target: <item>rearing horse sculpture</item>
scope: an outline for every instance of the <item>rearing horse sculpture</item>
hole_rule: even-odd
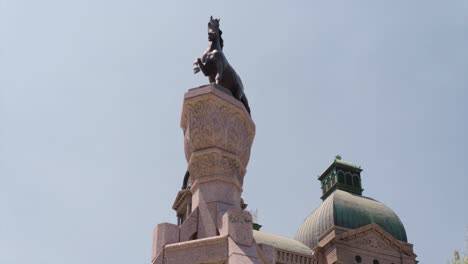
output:
[[[245,96],[242,82],[240,78],[228,62],[222,51],[223,45],[222,32],[219,28],[219,19],[215,19],[211,16],[208,25],[208,35],[209,45],[203,56],[195,61],[193,70],[195,75],[201,70],[204,75],[209,77],[210,83],[216,83],[226,88],[232,93],[233,97],[242,102],[250,115],[250,108],[246,96]]]

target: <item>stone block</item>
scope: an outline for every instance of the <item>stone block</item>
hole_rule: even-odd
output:
[[[241,244],[237,244],[233,239],[229,237],[228,240],[228,244],[229,250],[228,248],[229,253],[228,254],[230,255],[234,254],[243,255],[255,258],[258,258],[259,256],[257,252],[256,244],[254,243],[253,242],[251,246],[246,246]]]
[[[179,227],[176,225],[168,223],[162,223],[155,226],[153,234],[152,255],[152,260],[155,260],[157,256],[161,253],[165,245],[174,243],[179,242]]]
[[[188,217],[182,225],[181,224],[180,231],[180,242],[188,241],[194,234],[198,232],[198,208],[196,208]]]
[[[217,230],[217,226],[218,208],[217,203],[204,203],[199,205],[198,230],[198,238],[205,238],[219,235],[218,234]]]
[[[214,202],[227,204],[233,207],[240,208],[240,202],[241,192],[236,185],[231,184],[225,181],[222,178],[214,177],[208,181],[204,181],[200,183],[196,182],[192,189],[193,189],[192,202],[192,211],[201,204],[215,203]]]
[[[153,258],[152,263],[153,264],[164,264],[164,253],[165,252],[161,251],[156,258]]]
[[[272,246],[264,244],[258,244],[259,247],[262,251],[263,255],[267,262],[268,263],[276,263],[275,248]]]
[[[222,224],[222,218],[225,212],[226,212],[230,209],[235,208],[240,209],[240,205],[238,208],[235,203],[234,205],[223,203],[217,203],[217,214],[218,212],[217,220],[218,220],[216,224],[217,224],[217,228],[219,229],[219,228]]]
[[[224,263],[227,259],[228,255],[227,247],[228,249],[227,241],[227,237],[223,237],[217,236],[218,237],[213,237],[178,243],[167,245],[164,252],[164,264],[185,264],[216,263]]]
[[[232,208],[225,212],[222,217],[221,222],[218,222],[218,227],[220,235],[229,235],[235,243],[240,244],[246,246],[251,246],[253,243],[252,217],[250,213],[236,208]]]

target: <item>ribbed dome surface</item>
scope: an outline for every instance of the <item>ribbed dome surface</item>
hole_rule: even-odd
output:
[[[289,238],[285,237],[260,231],[253,230],[253,236],[257,244],[266,244],[272,246],[277,249],[280,249],[301,254],[310,255],[313,253],[311,249],[305,245],[296,240]]]
[[[318,238],[334,225],[352,229],[358,228],[373,223],[377,224],[397,239],[402,241],[407,242],[406,232],[403,225],[398,217],[392,210],[376,200],[358,195],[352,194],[341,190],[337,190],[324,200],[320,207],[313,211],[306,219],[296,233],[295,239],[303,243],[311,248],[315,247],[318,243]]]

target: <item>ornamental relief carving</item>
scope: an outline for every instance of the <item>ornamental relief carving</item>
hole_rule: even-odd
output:
[[[237,176],[242,184],[242,179],[245,174],[245,169],[239,161],[235,157],[223,154],[217,151],[211,151],[213,152],[197,153],[193,153],[192,157],[189,162],[189,169],[191,176],[197,178],[205,176],[214,175]]]
[[[388,250],[392,250],[394,249],[385,242],[378,238],[373,236],[369,237],[365,237],[358,239],[351,244],[353,244],[370,248],[377,249]]]
[[[202,100],[185,101],[183,117],[184,140],[186,160],[189,160],[191,155],[194,151],[200,150],[212,147],[220,148],[237,155],[243,164],[247,165],[250,155],[250,151],[255,132],[254,128],[248,119],[234,106],[227,104],[220,103],[211,98],[206,98]]]

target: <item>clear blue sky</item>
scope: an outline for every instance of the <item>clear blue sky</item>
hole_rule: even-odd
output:
[[[206,25],[210,15],[221,17],[226,56],[242,78],[257,128],[243,195],[250,209],[258,209],[262,230],[292,237],[306,216],[320,204],[320,186],[316,178],[330,163],[336,154],[363,167],[364,194],[385,203],[399,215],[421,263],[445,263],[455,249],[464,249],[468,223],[468,1],[180,1],[60,0],[1,0],[0,5],[0,263],[76,264],[87,263],[149,263],[153,226],[161,222],[176,222],[171,206],[186,170],[182,132],[179,126],[183,94],[188,89],[208,82],[202,75],[192,75],[192,63],[207,47]]]

